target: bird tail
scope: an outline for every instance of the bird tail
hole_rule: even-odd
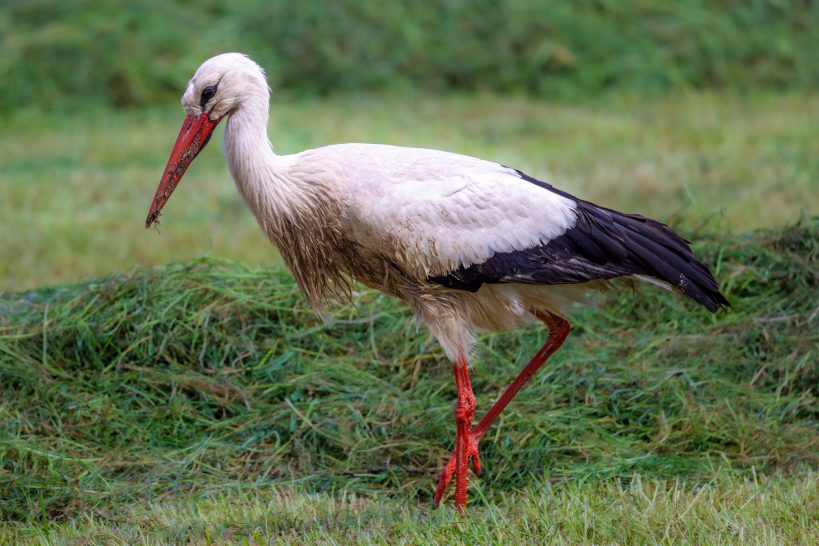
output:
[[[696,258],[690,248],[689,243],[668,226],[655,220],[634,214],[625,214],[578,199],[577,220],[575,227],[564,235],[573,246],[585,247],[591,240],[597,248],[604,247],[607,253],[619,254],[620,267],[632,275],[652,278],[665,282],[713,312],[724,306],[728,308],[729,302],[720,292],[716,281],[706,266]]]

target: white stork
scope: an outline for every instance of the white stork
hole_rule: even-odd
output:
[[[728,304],[707,268],[695,258],[686,242],[665,224],[637,215],[623,214],[574,197],[524,173],[493,162],[437,150],[354,143],[328,146],[291,155],[276,155],[267,136],[269,91],[263,69],[243,54],[229,53],[208,59],[193,75],[181,100],[187,115],[146,218],[146,228],[153,224],[191,162],[205,146],[218,123],[225,119],[224,153],[235,184],[266,235],[280,251],[306,299],[319,313],[327,301],[349,299],[351,280],[404,300],[440,343],[453,366],[458,395],[455,411],[457,437],[454,452],[441,476],[434,498],[437,506],[452,476],[456,476],[455,505],[460,511],[465,505],[469,459],[479,474],[478,443],[500,412],[569,334],[569,312],[588,290],[602,288],[607,280],[620,277],[638,278],[678,290],[713,312]],[[506,331],[524,324],[533,316],[545,323],[550,333],[544,345],[475,427],[471,428],[476,405],[467,368],[477,331]]]

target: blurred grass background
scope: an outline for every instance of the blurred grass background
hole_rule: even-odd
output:
[[[575,2],[438,0],[409,3],[343,1],[260,2],[186,1],[7,0],[0,11],[0,121],[0,175],[5,193],[0,209],[3,224],[13,235],[0,239],[0,289],[10,290],[88,278],[146,264],[157,265],[207,252],[257,265],[277,260],[232,186],[220,152],[213,146],[199,158],[168,207],[160,236],[142,231],[143,218],[182,118],[178,97],[198,64],[213,54],[233,50],[246,52],[267,69],[273,90],[271,138],[281,154],[348,140],[441,148],[491,159],[529,172],[581,197],[629,212],[641,212],[689,229],[709,222],[722,231],[793,223],[802,210],[819,210],[819,65],[814,58],[819,46],[819,6],[814,2],[748,1],[625,2],[600,0]]]
[[[0,109],[8,112],[23,104],[61,110],[71,103],[99,102],[114,107],[148,105],[175,98],[187,76],[205,58],[231,49],[246,52],[268,69],[273,87],[313,93],[357,92],[405,86],[430,91],[477,90],[530,93],[539,97],[570,98],[620,90],[656,95],[670,90],[715,87],[746,91],[750,88],[807,89],[819,84],[819,67],[814,56],[819,49],[819,6],[812,1],[750,0],[683,0],[678,2],[602,0],[567,2],[532,0],[436,0],[386,3],[355,0],[286,2],[206,0],[193,4],[183,0],[144,0],[117,2],[99,0],[5,0],[0,22],[4,55],[0,59]]]
[[[819,191],[819,3],[808,1],[434,1],[406,3],[342,0],[338,2],[6,0],[0,6],[0,227],[0,543],[301,543],[306,537],[328,543],[403,541],[601,543],[747,542],[816,544],[819,531],[816,310]],[[356,308],[339,309],[326,325],[311,315],[237,194],[215,144],[199,157],[165,211],[159,233],[143,230],[144,216],[182,119],[178,96],[202,60],[225,51],[244,51],[267,69],[273,90],[270,136],[280,154],[350,140],[448,149],[506,163],[602,205],[657,217],[691,237],[735,307],[716,317],[659,290],[618,294],[607,308],[581,310],[567,345],[511,407],[482,447],[487,474],[474,482],[471,522],[447,510],[425,510],[437,471],[450,452],[452,381],[442,353],[396,301],[363,290]],[[541,340],[541,331],[483,338],[474,384],[484,408]]]
[[[630,94],[578,104],[552,104],[525,96],[463,95],[335,96],[327,99],[275,96],[270,135],[279,152],[290,153],[335,142],[364,141],[442,148],[494,160],[551,180],[567,191],[604,205],[660,218],[686,230],[709,224],[711,231],[735,231],[794,222],[801,210],[819,210],[819,140],[816,135],[819,118],[819,102],[809,93],[739,95],[707,92],[656,98],[646,103]],[[0,209],[14,235],[0,239],[0,281],[0,289],[22,289],[44,284],[89,278],[142,265],[154,265],[191,258],[205,252],[254,264],[269,263],[278,259],[234,188],[218,146],[212,145],[197,159],[166,209],[159,231],[145,232],[144,217],[183,116],[174,99],[172,107],[133,109],[113,114],[103,110],[44,117],[40,114],[13,118],[0,135],[0,165],[5,193]]]

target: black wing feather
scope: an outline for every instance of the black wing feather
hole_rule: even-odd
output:
[[[460,268],[445,276],[430,277],[430,281],[452,288],[476,291],[485,283],[572,284],[632,275],[648,276],[663,281],[675,287],[712,312],[728,304],[707,268],[696,259],[686,241],[666,225],[639,215],[625,214],[578,199],[539,180],[530,177],[518,171],[521,179],[575,201],[577,218],[574,226],[563,234],[547,243],[529,249],[495,254],[482,263]]]

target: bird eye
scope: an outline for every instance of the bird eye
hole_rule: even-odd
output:
[[[200,99],[200,105],[204,111],[205,106],[210,99],[214,96],[217,90],[218,83],[208,86],[202,91]]]

